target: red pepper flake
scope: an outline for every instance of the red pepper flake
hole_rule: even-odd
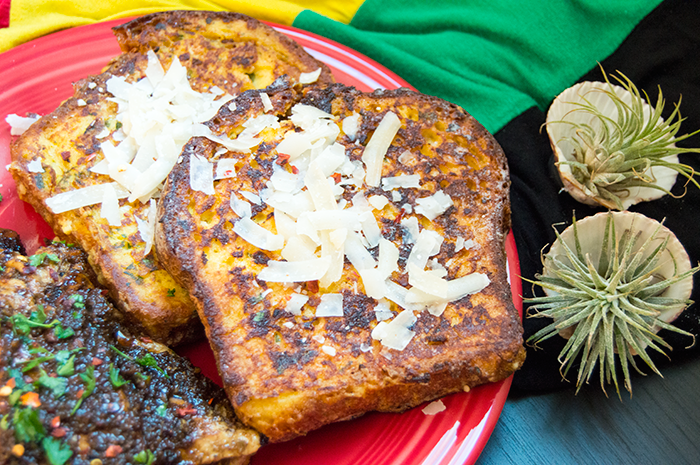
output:
[[[394,221],[397,225],[401,221],[406,212],[406,210],[402,208],[397,216]]]
[[[214,399],[212,398],[210,398],[208,402],[208,405],[211,405]]]
[[[318,293],[319,291],[319,285],[317,280],[313,280],[315,281],[307,281],[306,283],[306,287],[308,291],[314,293]]]
[[[178,408],[176,412],[178,416],[183,416],[191,414],[195,414],[199,412],[198,411],[197,409],[190,405],[186,407],[182,408]]]
[[[146,337],[142,337],[140,338],[143,343],[149,344],[153,342],[154,341],[150,338]]]
[[[60,425],[60,416],[56,416],[52,418],[50,422],[50,426],[53,428],[58,428]]]
[[[289,160],[291,156],[288,154],[278,154],[278,158],[277,156],[276,162],[278,165],[282,165],[286,164]]]
[[[333,173],[331,176],[334,180],[336,184],[340,183],[341,179],[341,174],[336,172],[337,173]]]
[[[52,430],[51,435],[52,436],[56,438],[61,438],[65,436],[66,436],[67,432],[65,428],[63,427],[59,427]]]
[[[21,401],[23,405],[32,407],[37,408],[41,406],[41,402],[37,393],[33,392],[27,392],[20,397]]]
[[[297,167],[293,166],[291,166],[291,169],[293,174],[297,174],[299,173],[299,169]]]
[[[113,458],[122,453],[123,450],[121,446],[117,445],[110,445],[107,449],[105,453],[105,456],[109,458]]]
[[[102,364],[103,362],[102,360],[96,357],[93,357],[92,361],[92,365],[94,366],[98,366]]]
[[[80,390],[76,392],[76,398],[81,398],[84,393],[84,389],[80,389]]]

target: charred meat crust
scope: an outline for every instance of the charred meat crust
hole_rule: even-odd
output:
[[[9,420],[1,432],[0,457],[5,457],[11,464],[46,463],[42,438],[48,437],[72,456],[70,463],[87,463],[110,456],[110,463],[133,463],[136,455],[151,451],[159,463],[211,463],[228,458],[236,459],[249,457],[260,445],[260,436],[238,422],[223,391],[202,375],[185,359],[146,338],[133,336],[121,314],[104,297],[102,290],[93,286],[90,267],[79,249],[56,243],[38,250],[32,258],[20,255],[11,244],[0,256],[0,320],[0,386],[10,386],[12,395],[0,397],[0,415]],[[22,443],[25,451],[21,458],[9,456],[15,443]],[[41,424],[28,432],[21,418],[34,418]],[[37,395],[32,403],[25,400],[31,395]]]
[[[288,440],[330,422],[354,417],[371,410],[400,411],[443,395],[507,377],[522,364],[525,355],[520,319],[513,305],[506,274],[504,243],[509,224],[508,173],[504,154],[491,135],[465,111],[455,105],[405,89],[365,93],[337,84],[324,88],[305,89],[294,101],[275,107],[282,130],[289,130],[286,108],[296,101],[315,106],[341,119],[357,111],[363,120],[355,140],[341,134],[338,139],[352,159],[357,159],[387,110],[395,112],[402,124],[385,158],[383,176],[421,173],[420,189],[401,189],[401,202],[410,204],[441,189],[450,194],[455,205],[432,224],[446,239],[437,257],[441,263],[453,260],[447,271],[449,280],[476,271],[488,274],[491,284],[482,292],[449,304],[441,318],[423,312],[412,329],[417,334],[404,351],[390,350],[371,338],[376,302],[353,290],[363,285],[355,269],[346,261],[341,282],[327,292],[341,292],[344,297],[344,318],[314,318],[312,313],[294,317],[284,311],[284,296],[292,292],[283,286],[256,279],[268,259],[280,260],[279,252],[264,251],[264,257],[231,230],[238,217],[231,212],[229,201],[232,191],[246,190],[256,192],[265,185],[277,156],[274,147],[281,136],[270,135],[264,142],[266,150],[248,155],[233,152],[223,156],[238,158],[241,166],[235,179],[217,181],[215,202],[200,192],[189,190],[189,158],[194,154],[215,160],[216,144],[195,138],[184,148],[181,161],[168,178],[160,205],[156,239],[161,262],[190,290],[206,329],[228,394],[241,419],[259,429],[273,441]],[[235,134],[241,122],[255,114],[255,90],[239,96],[235,111],[222,109],[209,125],[218,134]],[[400,245],[404,232],[397,224],[401,209],[391,204],[379,213],[385,237],[392,237]],[[264,204],[253,213],[260,223],[273,230],[272,208]],[[479,247],[455,252],[455,238],[475,239]],[[318,287],[307,283],[309,306],[319,305]],[[332,358],[322,351],[319,336],[339,350]],[[416,155],[412,161],[397,161],[406,149]],[[289,93],[270,93],[273,105]],[[381,188],[374,188],[368,194],[389,196]],[[398,260],[407,259],[407,249]]]

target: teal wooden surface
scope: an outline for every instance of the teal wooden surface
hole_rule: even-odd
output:
[[[623,394],[621,402],[613,390],[607,399],[598,386],[585,386],[576,396],[573,389],[533,395],[511,392],[491,437],[478,460],[478,465],[541,464],[675,464],[700,464],[700,360],[689,360],[662,368],[663,379],[657,375],[637,376],[633,377],[633,397]]]

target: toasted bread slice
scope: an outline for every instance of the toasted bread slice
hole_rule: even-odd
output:
[[[491,135],[463,109],[442,100],[405,89],[364,93],[339,84],[299,92],[287,85],[265,90],[275,110],[266,114],[257,90],[238,96],[235,111],[223,107],[210,124],[214,132],[232,137],[240,132],[242,123],[262,114],[278,116],[257,136],[262,140],[252,153],[223,152],[210,139],[194,138],[184,147],[180,161],[166,182],[159,208],[156,238],[160,260],[190,292],[200,313],[230,400],[241,419],[276,442],[296,437],[330,422],[356,417],[368,411],[402,411],[428,400],[507,377],[522,364],[525,355],[520,318],[512,302],[506,271],[504,239],[509,227],[509,178],[504,154]],[[196,175],[208,161],[213,169],[228,158],[236,162],[236,177],[213,181],[213,195],[191,188],[202,184]]]
[[[0,397],[0,409],[4,419],[0,434],[0,464],[88,463],[103,460],[116,464],[138,463],[245,464],[260,446],[261,436],[238,421],[223,390],[198,372],[193,365],[166,347],[130,333],[121,315],[93,284],[94,275],[81,250],[56,243],[39,249],[34,256],[25,256],[15,234],[0,229],[0,386],[7,392]]]
[[[115,32],[124,53],[114,59],[102,74],[79,81],[75,86],[75,94],[52,113],[43,117],[13,143],[11,173],[16,181],[20,197],[31,204],[51,226],[59,237],[84,248],[99,277],[121,309],[155,340],[171,345],[200,336],[202,332],[190,297],[156,262],[136,219],[148,221],[149,200],[120,199],[119,226],[112,226],[101,214],[102,197],[93,199],[95,204],[59,213],[46,202],[58,194],[113,181],[109,176],[91,171],[105,158],[102,147],[107,143],[117,146],[124,137],[121,119],[124,103],[117,104],[108,89],[113,77],[124,77],[128,83],[143,82],[149,68],[148,50],[154,51],[162,67],[169,71],[175,59],[186,68],[190,86],[198,92],[214,91],[234,95],[247,89],[267,86],[283,75],[298,81],[302,73],[320,72],[317,83],[326,83],[332,80],[329,69],[306,53],[300,46],[272,28],[249,17],[232,13],[190,12],[159,13],[145,16],[115,28]]]

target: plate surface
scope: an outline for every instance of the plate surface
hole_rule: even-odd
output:
[[[454,394],[443,399],[446,411],[427,417],[420,406],[402,414],[370,413],[358,419],[329,425],[304,437],[285,443],[264,446],[252,460],[252,464],[324,464],[334,465],[367,464],[385,465],[394,464],[454,464],[475,463],[494,427],[503,408],[513,377],[501,382],[480,386],[467,393]],[[72,83],[90,74],[97,74],[120,50],[110,28],[126,20],[116,20],[66,30],[28,42],[0,55],[0,67],[3,71],[0,80],[0,162],[3,167],[10,162],[10,129],[3,119],[9,114],[48,114],[73,93]],[[342,45],[316,35],[287,26],[272,25],[299,43],[312,55],[329,65],[337,81],[366,92],[378,88],[411,87],[408,83],[372,60]],[[51,229],[32,208],[18,198],[14,182],[6,169],[0,169],[0,192],[3,197],[0,207],[0,227],[13,229],[19,233],[30,253],[53,236]],[[202,369],[203,373],[220,383],[213,356],[207,343],[203,342],[177,350]],[[516,306],[522,314],[521,293],[516,248],[510,233],[506,245],[512,289]]]

